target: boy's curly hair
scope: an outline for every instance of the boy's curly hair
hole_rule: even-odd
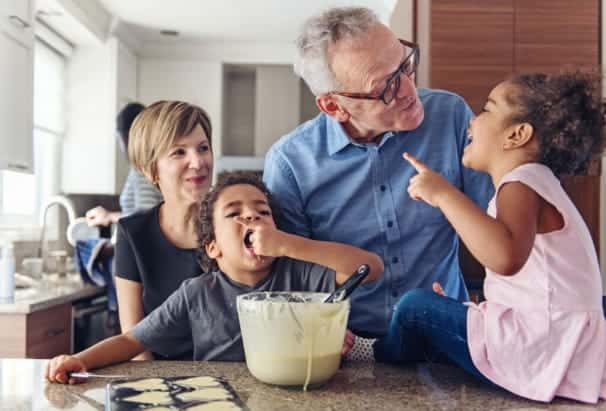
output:
[[[601,98],[599,75],[577,71],[550,75],[542,74],[528,74],[515,76],[509,79],[515,90],[508,97],[513,106],[519,107],[518,111],[511,119],[515,122],[526,122],[532,125],[539,142],[539,162],[547,166],[558,176],[580,174],[586,173],[590,161],[600,156],[604,148],[604,126],[606,110]]]
[[[219,197],[224,190],[231,186],[243,184],[250,185],[256,188],[266,196],[274,221],[278,223],[280,210],[268,189],[263,182],[259,173],[252,171],[232,171],[219,174],[217,182],[209,191],[201,201],[198,216],[196,223],[196,230],[198,239],[199,255],[199,263],[204,273],[219,270],[215,260],[207,256],[205,249],[206,245],[215,239],[215,228],[213,220],[214,207]]]

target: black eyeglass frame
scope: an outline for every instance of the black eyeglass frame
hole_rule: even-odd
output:
[[[407,47],[411,48],[413,50],[404,59],[396,71],[387,79],[385,88],[379,93],[358,93],[333,91],[326,94],[331,95],[339,95],[347,98],[373,100],[381,100],[385,105],[389,105],[396,95],[399,90],[401,81],[401,74],[403,73],[410,78],[415,74],[419,63],[420,55],[420,50],[418,44],[401,39],[399,39],[400,43]],[[412,64],[409,63],[412,58],[413,60]]]

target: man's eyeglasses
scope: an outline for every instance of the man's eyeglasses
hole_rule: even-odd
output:
[[[404,46],[406,52],[404,59],[396,71],[387,79],[385,88],[379,94],[371,93],[329,92],[328,95],[338,95],[355,99],[381,100],[386,105],[390,104],[398,93],[401,83],[401,75],[403,74],[411,78],[416,72],[419,63],[420,51],[417,44],[400,39],[400,43]]]

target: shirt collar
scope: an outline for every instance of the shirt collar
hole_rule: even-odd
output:
[[[328,138],[327,145],[328,143],[328,154],[331,156],[342,150],[350,144],[356,146],[363,148],[366,148],[367,144],[358,143],[352,140],[348,135],[343,127],[342,123],[327,115],[325,115],[327,120]],[[378,146],[381,147],[385,142],[396,134],[396,132],[390,131],[385,133]]]
[[[350,144],[354,144],[345,131],[341,123],[329,116],[325,114],[327,123],[328,150],[328,154],[331,156],[335,154],[343,149]]]

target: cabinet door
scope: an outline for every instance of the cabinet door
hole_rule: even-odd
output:
[[[49,358],[61,354],[67,354],[71,352],[72,327],[71,309],[71,302],[28,314],[0,314],[0,321],[0,358]]]
[[[457,93],[464,97],[474,112],[478,112],[482,108],[491,89],[497,84],[513,72],[513,27],[514,17],[513,0],[494,0],[488,1],[466,0],[431,0],[431,10],[430,83],[432,88],[441,88]]]
[[[27,47],[0,31],[0,80],[0,132],[0,168],[18,171],[33,171],[33,150],[32,146],[33,138],[33,61],[32,48]]]
[[[516,0],[515,45],[515,69],[516,73],[535,72],[557,72],[563,69],[594,69],[599,67],[600,33],[600,0],[579,0],[572,2],[565,0],[538,0],[528,1]],[[599,245],[600,231],[600,180],[601,168],[597,162],[590,169],[586,176],[563,177],[563,185],[586,222],[591,233],[598,253],[600,249]]]
[[[516,0],[515,31],[515,69],[516,73],[533,72],[556,72],[563,68],[575,69],[580,68],[595,68],[599,67],[600,9],[600,0],[535,0],[531,1],[523,0]]]
[[[27,334],[26,345],[27,347],[26,358],[51,358],[57,355],[71,353],[72,325],[72,305],[69,303],[58,306],[42,311],[38,311],[27,315]]]
[[[0,30],[25,46],[31,48],[33,45],[33,31],[31,17],[30,2],[27,0],[2,0],[0,3]]]

